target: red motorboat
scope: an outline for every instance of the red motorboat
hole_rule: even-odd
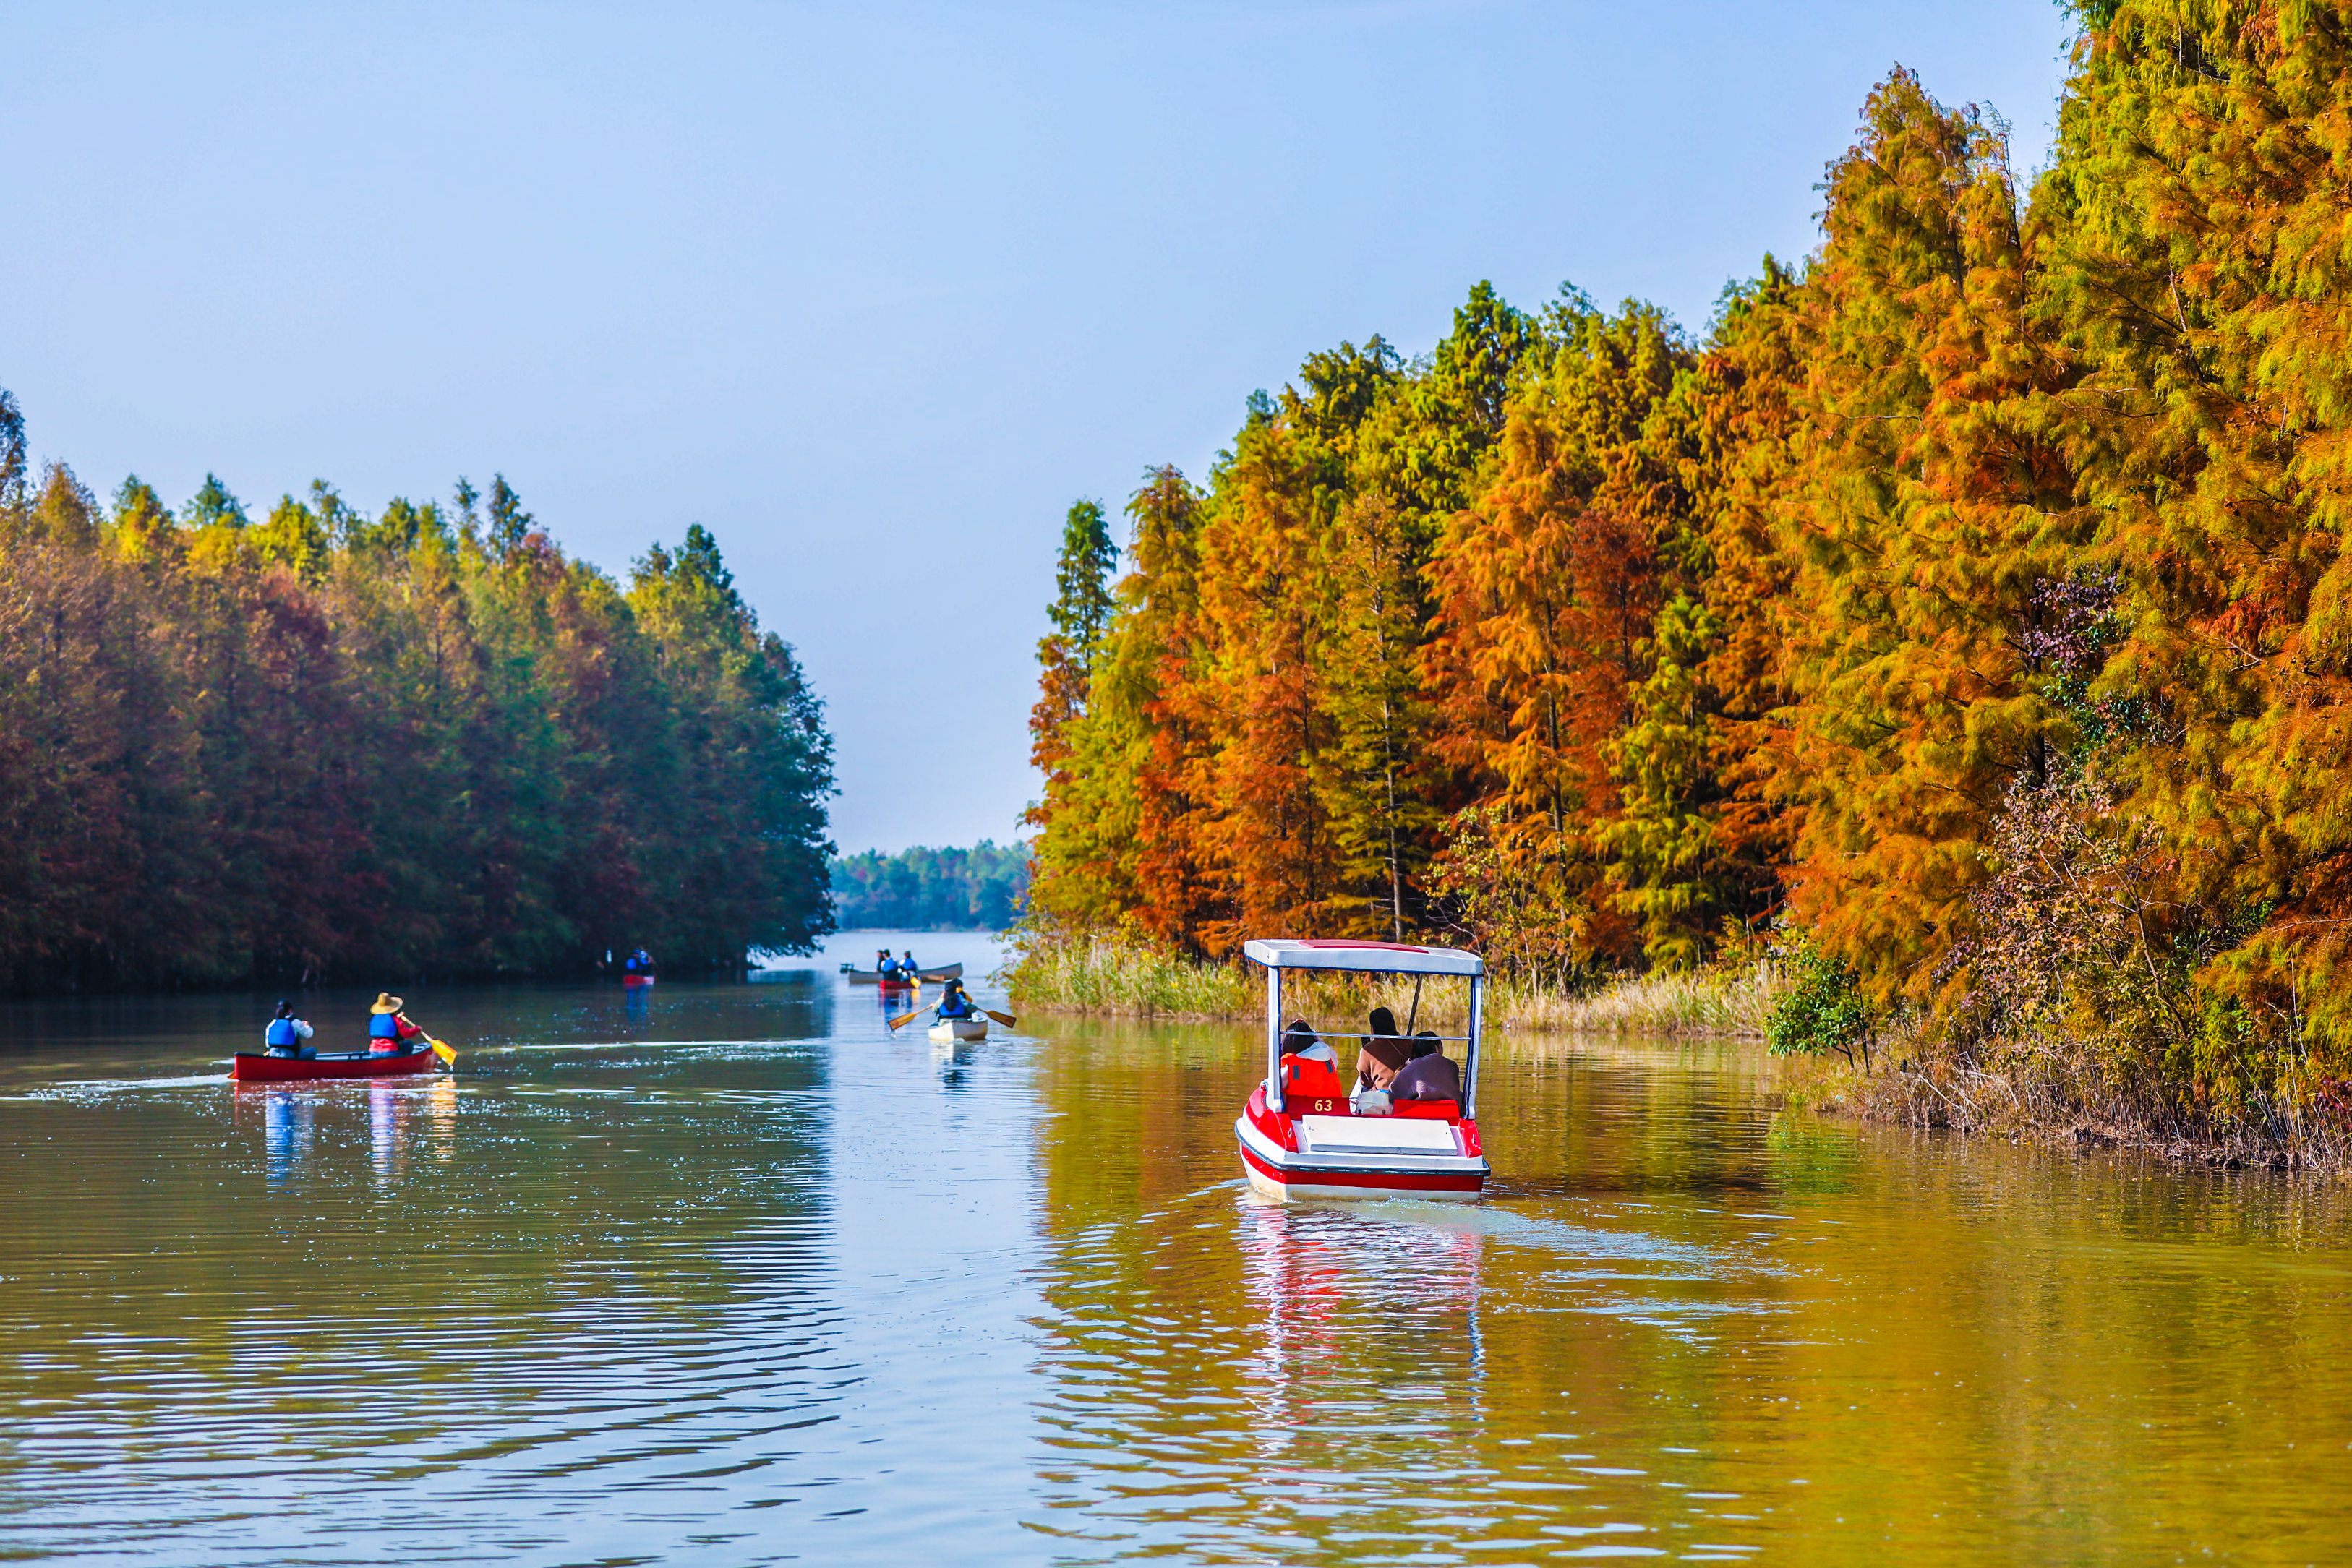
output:
[[[440,1064],[436,1053],[430,1048],[408,1052],[361,1052],[299,1058],[274,1057],[259,1053],[238,1052],[234,1057],[230,1078],[239,1082],[278,1082],[379,1078],[427,1072]]]
[[[1272,1197],[1413,1197],[1470,1201],[1479,1197],[1489,1171],[1475,1120],[1476,1068],[1484,986],[1483,959],[1470,952],[1393,943],[1333,940],[1250,940],[1244,955],[1265,967],[1268,982],[1267,1078],[1255,1089],[1234,1126],[1241,1157],[1252,1188]],[[1439,1040],[1465,1047],[1458,1067],[1461,1100],[1393,1100],[1378,1090],[1350,1093],[1329,1061],[1284,1052],[1283,974],[1296,969],[1414,976],[1417,988],[1427,977],[1457,977],[1468,980],[1467,1033]]]

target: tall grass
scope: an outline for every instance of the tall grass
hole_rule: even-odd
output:
[[[1178,1019],[1252,1020],[1264,1017],[1264,977],[1254,967],[1173,956],[1114,936],[1097,935],[1067,938],[1033,936],[1023,943],[1005,977],[1013,999],[1024,1007],[1040,1010]],[[1588,995],[1573,997],[1506,979],[1497,979],[1487,991],[1488,1026],[1513,1030],[1656,1035],[1758,1036],[1782,982],[1779,967],[1767,959],[1736,969],[1625,977]],[[1286,978],[1286,1011],[1324,1020],[1353,1016],[1382,1004],[1406,1020],[1415,1007],[1411,979],[1294,972]],[[1457,1029],[1465,1021],[1466,988],[1455,980],[1434,980],[1423,988],[1417,1006],[1420,1028]]]
[[[1261,988],[1239,966],[1217,965],[1165,954],[1108,936],[1097,935],[1061,939],[1032,937],[1021,941],[1005,977],[1013,1000],[1026,1008],[1079,1013],[1192,1019],[1247,1019],[1262,1016],[1265,1004]]]
[[[1622,977],[1586,995],[1570,996],[1507,980],[1496,983],[1490,1006],[1504,1027],[1530,1031],[1761,1038],[1767,1018],[1784,988],[1780,967],[1770,959],[1759,959],[1743,967]]]

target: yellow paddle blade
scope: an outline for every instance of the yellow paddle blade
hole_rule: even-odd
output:
[[[430,1041],[433,1051],[446,1065],[453,1069],[457,1060],[457,1053],[452,1048],[437,1040]]]
[[[921,1008],[899,1016],[888,1021],[888,1028],[893,1030],[903,1026],[931,1009],[928,1008]]]
[[[982,1009],[991,1019],[1009,1029],[1017,1027],[1017,1019],[1012,1016],[991,1009]]]

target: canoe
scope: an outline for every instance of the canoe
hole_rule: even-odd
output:
[[[981,1040],[986,1038],[989,1024],[984,1018],[974,1017],[963,1019],[941,1019],[929,1030],[931,1040],[944,1043],[958,1040]]]
[[[631,973],[623,975],[622,983],[625,988],[631,988],[649,987],[656,983],[656,976],[649,974]]]
[[[961,978],[964,967],[959,962],[943,967],[920,968],[917,973],[923,981],[936,983],[950,978]],[[877,985],[883,982],[877,971],[862,970],[845,966],[842,971],[853,985]],[[903,980],[895,980],[889,983],[896,986],[908,984]]]
[[[426,1072],[439,1065],[438,1056],[428,1049],[421,1051],[323,1055],[309,1059],[273,1057],[259,1053],[238,1052],[235,1055],[230,1077],[244,1082],[278,1082],[379,1078]]]

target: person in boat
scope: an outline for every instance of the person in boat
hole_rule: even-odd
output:
[[[632,952],[625,962],[625,972],[630,975],[651,975],[655,967],[648,952],[641,947]]]
[[[1408,1042],[1395,1034],[1392,1017],[1389,1019],[1387,1030],[1379,1030],[1377,1016],[1374,1030],[1369,1033],[1359,1054],[1357,1065],[1357,1088],[1360,1092],[1368,1090],[1386,1090],[1409,1060]]]
[[[425,1047],[419,1042],[425,1031],[404,1017],[404,999],[381,992],[370,1009],[369,1040],[368,1049],[371,1055],[422,1051]]]
[[[301,1043],[313,1036],[313,1028],[309,1022],[295,1017],[290,1002],[282,999],[278,1002],[272,1018],[265,1028],[265,1055],[281,1058],[315,1058],[316,1051]]]
[[[877,972],[879,981],[884,985],[895,984],[900,977],[899,967],[887,949],[877,949]]]
[[[1375,1087],[1370,1075],[1374,1071],[1392,1075],[1411,1054],[1391,1009],[1377,1005],[1370,1010],[1367,1027],[1366,1049],[1359,1054],[1358,1071],[1359,1088]]]
[[[900,967],[902,977],[911,983],[919,981],[922,978],[920,970],[910,950],[904,950]]]
[[[1281,1054],[1328,1062],[1337,1072],[1338,1060],[1336,1050],[1327,1042],[1321,1040],[1304,1019],[1293,1019],[1284,1031]]]
[[[1406,1043],[1411,1056],[1388,1086],[1391,1101],[1460,1101],[1462,1086],[1458,1064],[1443,1054],[1443,1042],[1433,1031],[1423,1031]]]
[[[943,1020],[964,1019],[973,1016],[976,1010],[959,978],[949,978],[943,984],[941,998],[937,1006],[937,1017]]]

